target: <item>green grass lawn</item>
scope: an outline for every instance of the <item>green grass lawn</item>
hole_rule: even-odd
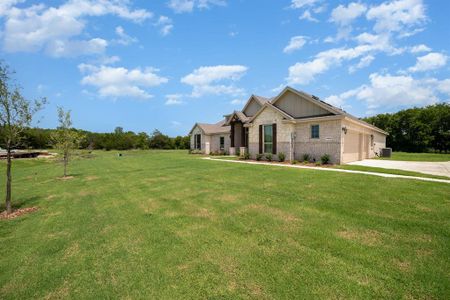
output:
[[[392,157],[388,158],[383,157],[378,159],[392,160],[407,161],[426,161],[433,162],[446,161],[450,161],[450,153],[447,154],[443,153],[418,153],[396,152],[392,152]]]
[[[94,152],[93,157],[77,158],[70,170],[74,179],[61,181],[62,166],[51,160],[14,161],[14,203],[22,207],[39,206],[39,211],[11,220],[0,220],[0,299],[49,298],[142,298],[171,299],[240,298],[271,299],[314,298],[450,298],[450,188],[449,184],[259,165],[237,164],[201,159],[197,156],[175,151],[127,151],[122,158],[112,152]],[[0,180],[4,181],[4,163],[1,163]]]

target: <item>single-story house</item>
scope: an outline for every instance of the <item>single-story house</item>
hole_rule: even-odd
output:
[[[324,154],[329,154],[332,163],[339,164],[375,157],[380,154],[381,148],[385,148],[387,132],[382,130],[351,115],[339,108],[333,106],[321,100],[317,97],[292,88],[287,87],[275,97],[270,99],[264,97],[253,95],[249,98],[243,109],[224,116],[223,120],[215,124],[196,123],[190,132],[191,142],[191,149],[196,149],[206,154],[213,152],[220,152],[243,155],[248,152],[253,159],[258,154],[272,153],[276,160],[279,153],[283,153],[288,160],[301,160],[304,154],[308,154],[312,159],[319,161]]]

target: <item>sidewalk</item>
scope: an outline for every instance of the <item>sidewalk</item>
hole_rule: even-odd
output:
[[[412,176],[398,175],[392,174],[363,171],[349,170],[329,168],[315,167],[288,164],[272,163],[251,161],[239,160],[213,159],[209,157],[204,157],[201,159],[216,161],[228,162],[233,163],[251,164],[258,165],[264,165],[284,167],[293,168],[308,169],[312,170],[325,171],[347,173],[360,174],[376,176],[388,178],[397,178],[415,180],[427,181],[434,182],[438,182],[450,184],[450,180],[430,178]]]

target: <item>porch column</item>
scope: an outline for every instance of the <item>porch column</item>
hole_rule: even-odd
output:
[[[231,125],[230,138],[231,143],[230,145],[231,147],[235,147],[235,143],[234,139],[235,131],[234,125],[235,123],[233,122],[229,125]]]

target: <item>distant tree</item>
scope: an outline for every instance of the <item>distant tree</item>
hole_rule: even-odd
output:
[[[393,114],[381,114],[364,119],[368,122],[388,132],[386,142],[387,146],[392,147],[394,151],[421,152],[426,152],[432,150],[442,152],[448,152],[450,149],[450,104],[446,103],[442,103],[420,108],[413,108],[402,110]]]
[[[137,140],[135,146],[135,148],[142,149],[144,150],[149,149],[150,138],[147,133],[143,132],[142,132],[138,134],[136,138]]]
[[[119,126],[115,128],[114,133],[119,135],[124,133],[123,128]]]
[[[78,149],[80,144],[84,138],[84,135],[75,130],[72,129],[72,125],[71,114],[70,110],[65,112],[62,107],[58,107],[58,117],[59,125],[57,129],[54,133],[52,137],[55,148],[61,150],[63,157],[64,172],[63,176],[66,177],[67,175],[67,169],[70,159],[72,153],[74,149]]]
[[[189,136],[178,136],[174,138],[173,139],[173,145],[175,149],[189,149],[190,145],[190,140]]]
[[[12,73],[6,65],[0,63],[0,128],[2,132],[3,142],[7,155],[6,178],[6,196],[5,200],[7,215],[12,212],[11,202],[12,192],[11,184],[12,180],[11,170],[12,166],[12,150],[20,145],[23,135],[24,130],[29,127],[35,113],[40,110],[46,101],[45,98],[32,102],[24,98],[21,93],[21,89],[11,78]]]
[[[173,149],[173,147],[172,140],[166,135],[162,134],[159,130],[155,129],[151,136],[149,146],[150,144],[150,148],[155,149]]]

